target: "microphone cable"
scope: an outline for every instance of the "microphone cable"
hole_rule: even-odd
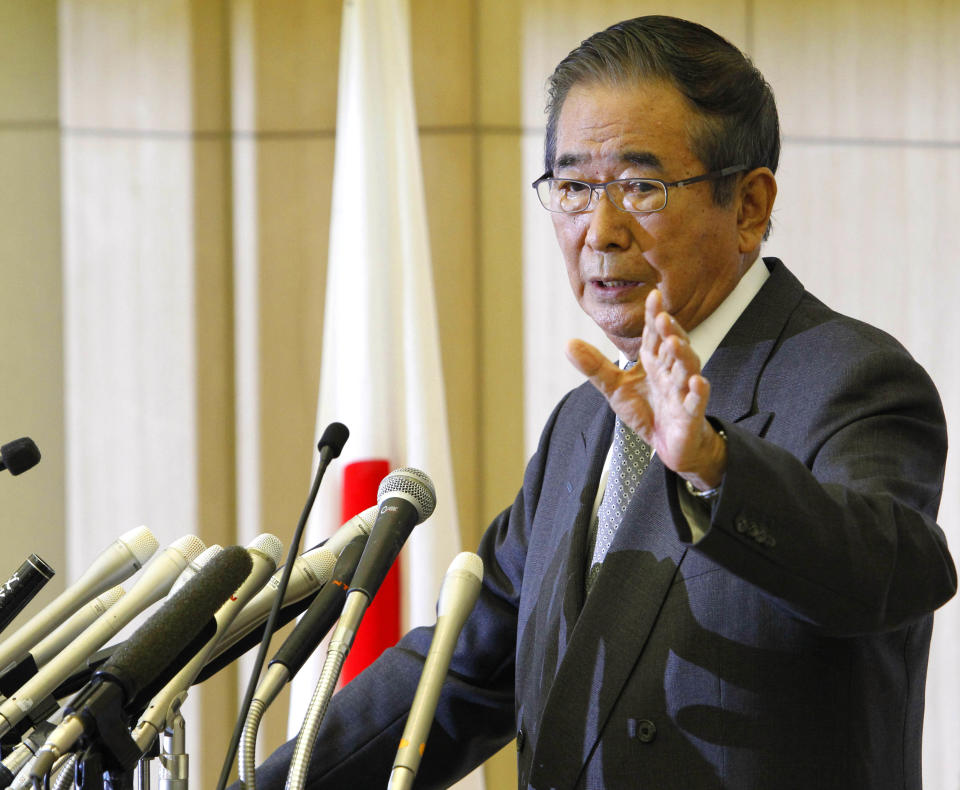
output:
[[[288,555],[275,599],[265,626],[264,637],[260,644],[232,735],[216,786],[217,790],[224,790],[234,763],[250,708],[257,686],[285,593],[296,560],[308,517],[317,495],[321,481],[331,460],[339,456],[349,435],[348,427],[338,422],[332,422],[325,430],[318,444],[320,458],[311,488],[289,546]]]

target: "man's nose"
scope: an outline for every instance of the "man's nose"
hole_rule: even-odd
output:
[[[590,222],[587,233],[586,242],[591,248],[599,251],[608,250],[612,248],[626,248],[629,244],[630,235],[629,224],[633,221],[633,217],[628,213],[617,209],[609,198],[604,189],[601,187],[594,190],[594,200],[593,207],[590,213]]]

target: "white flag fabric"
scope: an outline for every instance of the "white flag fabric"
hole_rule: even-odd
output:
[[[344,0],[342,25],[336,144],[317,427],[317,438],[331,421],[342,421],[351,432],[341,456],[330,465],[309,521],[305,545],[313,545],[341,524],[341,471],[350,462],[386,458],[391,469],[406,466],[423,470],[434,480],[438,504],[432,516],[413,531],[402,554],[402,630],[435,622],[437,597],[446,568],[461,548],[449,441],[412,80],[407,0]],[[290,719],[291,736],[298,730],[323,662],[320,650],[294,681]],[[475,772],[457,787],[482,788],[482,773]]]

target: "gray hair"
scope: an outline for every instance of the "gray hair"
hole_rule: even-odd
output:
[[[545,170],[551,172],[555,161],[557,125],[562,106],[571,87],[581,83],[600,83],[624,87],[645,80],[665,80],[674,85],[693,107],[699,120],[689,132],[691,149],[710,172],[734,165],[745,165],[752,169],[765,166],[775,173],[779,161],[780,137],[778,117],[773,92],[761,73],[742,52],[725,39],[702,25],[668,16],[646,16],[618,23],[588,38],[566,56],[548,80],[547,125],[545,145]],[[733,196],[734,176],[713,182],[713,202],[725,206]]]

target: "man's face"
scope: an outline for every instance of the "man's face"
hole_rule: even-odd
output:
[[[668,204],[661,212],[635,215],[619,211],[603,196],[588,213],[552,216],[571,285],[579,304],[619,349],[635,359],[644,323],[644,302],[651,289],[660,288],[666,309],[689,331],[711,313],[738,283],[743,263],[739,248],[736,198],[725,208],[713,204],[711,181],[668,189]],[[654,178],[669,182],[700,175],[708,171],[689,148],[689,133],[696,116],[677,89],[664,82],[650,82],[628,87],[613,87],[601,84],[576,84],[568,93],[559,116],[553,176],[595,182],[634,177]]]

